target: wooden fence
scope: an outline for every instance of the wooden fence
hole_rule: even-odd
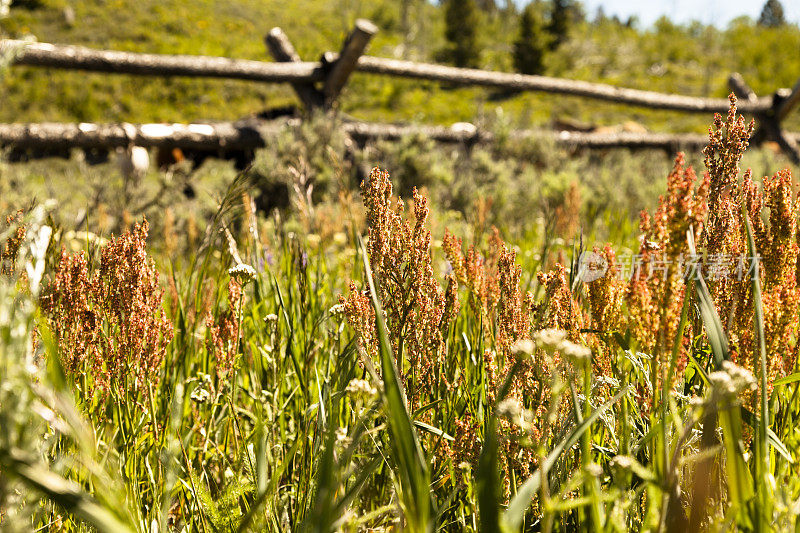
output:
[[[175,147],[191,150],[252,150],[266,146],[266,140],[275,135],[283,128],[299,125],[299,119],[265,121],[253,119],[234,122],[199,123],[189,124],[73,124],[51,123],[25,124],[0,124],[0,145],[36,150],[79,148],[112,148],[133,145],[147,147]],[[554,132],[530,130],[519,130],[509,134],[514,139],[544,139],[568,148],[607,148],[660,149],[673,152],[679,149],[699,149],[709,142],[707,136],[700,134],[661,134],[626,132],[599,134],[568,131]],[[341,121],[338,127],[351,138],[361,141],[384,139],[397,140],[407,136],[424,136],[443,143],[475,144],[491,143],[496,140],[492,133],[474,129],[433,126],[393,125],[354,121]],[[800,135],[792,134],[793,141],[800,141]]]
[[[274,61],[268,62],[217,57],[149,54],[90,49],[85,47],[0,40],[0,53],[13,51],[12,64],[96,72],[150,76],[178,76],[220,78],[291,84],[305,109],[332,109],[353,71],[387,76],[436,81],[453,85],[489,87],[511,91],[534,91],[587,98],[639,107],[694,113],[726,113],[730,103],[724,98],[702,98],[617,87],[611,85],[558,78],[477,70],[367,56],[363,54],[378,28],[370,21],[358,20],[338,53],[326,52],[317,63],[302,61],[284,32],[276,27],[265,36],[265,43]],[[279,125],[274,122],[238,122],[209,124],[163,125],[12,124],[0,125],[0,145],[15,147],[109,147],[136,144],[152,146],[252,148],[262,146]],[[793,89],[779,89],[773,95],[757,97],[738,74],[733,74],[728,83],[739,98],[739,110],[756,118],[759,126],[751,142],[774,141],[796,163],[800,164],[799,136],[782,131],[781,123],[800,102],[800,79]],[[675,149],[679,147],[694,148],[705,144],[705,136],[646,133],[599,134],[570,132],[539,132],[538,136],[550,136],[558,143],[576,147],[599,148],[622,147]],[[442,142],[491,142],[494,138],[487,132],[425,126],[404,126],[345,121],[341,124],[347,134],[357,138],[397,138],[411,133],[427,135]],[[526,136],[531,132],[514,132],[515,136]]]

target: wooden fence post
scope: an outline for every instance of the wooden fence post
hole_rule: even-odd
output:
[[[378,30],[376,25],[365,19],[357,19],[354,28],[345,41],[338,57],[332,64],[323,84],[323,91],[326,108],[332,107],[351,74],[355,69],[359,59],[365,50],[369,42]]]
[[[795,107],[800,103],[800,79],[798,79],[790,93],[786,98],[781,100],[776,110],[776,119],[780,121],[784,120],[792,110]]]
[[[757,96],[744,79],[737,71],[729,75],[728,82],[729,87],[739,99],[748,102],[752,102],[757,100]],[[750,139],[750,143],[754,145],[760,145],[765,139],[765,131],[764,126],[769,120],[765,112],[755,112],[754,117],[757,121],[758,126]]]
[[[787,157],[795,164],[800,164],[800,148],[795,140],[783,131],[780,124],[800,101],[800,78],[787,96],[781,91],[776,91],[772,98],[772,106],[768,111],[754,113],[758,123],[758,127],[751,137],[750,142],[757,145],[766,140],[776,142]],[[732,73],[729,78],[729,86],[739,98],[749,102],[756,102],[758,98],[739,73]]]
[[[301,62],[301,58],[281,28],[275,27],[264,38],[267,48],[275,60],[279,62]],[[307,111],[323,106],[324,100],[322,93],[315,87],[313,83],[303,82],[292,83],[293,88]]]

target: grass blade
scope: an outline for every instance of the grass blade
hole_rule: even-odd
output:
[[[778,436],[771,428],[767,427],[767,443],[772,446],[779,454],[791,464],[794,462],[787,447]],[[743,421],[752,427],[756,428],[759,421],[751,411],[745,408],[741,409]]]
[[[782,378],[778,379],[773,382],[773,387],[777,388],[781,386],[786,385],[800,381],[800,372],[796,372]]]
[[[498,460],[497,420],[493,411],[489,416],[487,431],[479,459],[476,475],[476,482],[478,498],[481,531],[498,531],[502,526],[500,518],[500,481],[497,470]],[[495,400],[495,405],[506,397],[511,387],[514,377],[520,366],[520,360],[516,359],[500,387]]]
[[[698,298],[698,304],[702,319],[706,329],[709,344],[711,348],[715,370],[721,370],[723,361],[730,360],[729,347],[727,336],[724,332],[723,327],[707,286],[702,276],[698,274],[695,279],[695,287]]]
[[[455,438],[440,429],[423,422],[416,420],[413,421],[414,426],[434,435],[442,438],[449,441],[454,441]]]
[[[758,418],[755,461],[755,476],[761,489],[758,491],[759,503],[756,510],[758,527],[759,531],[765,531],[767,527],[767,518],[771,513],[770,501],[766,490],[768,486],[767,474],[771,471],[768,449],[767,427],[769,420],[767,391],[766,347],[764,317],[760,279],[760,266],[755,245],[752,226],[744,202],[741,209],[746,228],[748,249],[748,254],[754,266],[751,281],[754,311],[754,324],[756,337],[758,341],[758,350],[753,355],[753,368],[759,368],[759,394],[760,412]]]
[[[495,417],[492,413],[488,426],[485,442],[480,455],[476,473],[476,480],[479,510],[480,526],[480,531],[498,531],[500,527],[500,482],[498,474],[498,458],[497,425]]]
[[[614,404],[627,392],[627,388],[623,388],[612,398],[596,409],[578,425],[573,429],[571,433],[550,452],[538,470],[521,485],[503,516],[503,524],[510,530],[516,531],[520,528],[526,512],[533,498],[541,484],[541,476],[546,474],[563,452],[573,446],[583,434],[594,422],[600,416]]]
[[[741,421],[740,410],[726,407],[706,414],[704,421],[703,448],[714,446],[715,431],[704,426],[716,426],[718,421],[723,430],[723,442],[727,458],[726,465],[731,506],[734,510],[743,508],[744,503],[748,501],[752,494],[752,480],[744,460],[741,444]],[[695,279],[695,287],[699,300],[698,304],[710,347],[711,347],[715,370],[721,370],[723,361],[730,360],[728,340],[707,286],[701,273],[697,272]],[[691,523],[697,525],[705,512],[705,497],[696,497],[693,501],[693,508],[691,514]],[[708,487],[700,486],[701,491]],[[711,466],[700,466],[698,468]]]
[[[379,340],[379,348],[384,387],[384,399],[388,424],[391,435],[390,440],[400,474],[401,489],[401,499],[410,531],[433,531],[433,524],[430,519],[434,512],[434,506],[430,491],[430,475],[427,463],[408,409],[404,389],[395,365],[390,342],[381,304],[377,295],[376,282],[373,278],[366,250],[362,241],[359,242],[367,280],[374,309]]]
[[[27,485],[33,489],[45,494],[48,498],[62,507],[68,512],[80,517],[99,531],[111,533],[134,532],[135,528],[131,525],[122,521],[118,513],[113,512],[103,506],[96,500],[82,489],[76,482],[68,480],[40,465],[31,457],[17,449],[12,449],[5,452],[0,458],[0,463],[3,467],[4,474],[13,475],[21,479]]]

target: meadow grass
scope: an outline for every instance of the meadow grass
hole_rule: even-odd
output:
[[[362,205],[342,187],[331,205],[314,202],[310,191],[296,190],[294,221],[256,213],[249,176],[233,179],[189,253],[176,256],[147,247],[149,226],[144,220],[111,239],[67,231],[54,222],[57,208],[45,202],[11,214],[2,229],[0,253],[0,526],[5,531],[347,531],[405,529],[411,531],[610,531],[765,530],[794,528],[800,505],[798,401],[798,201],[790,172],[780,172],[759,184],[738,168],[751,130],[732,110],[713,122],[702,178],[679,155],[653,214],[642,214],[639,240],[630,234],[624,244],[638,247],[638,268],[625,275],[624,252],[612,245],[584,248],[592,235],[565,244],[553,230],[576,231],[570,221],[520,232],[525,250],[508,246],[479,210],[468,232],[430,231],[441,223],[416,189],[405,203],[396,196],[388,173],[375,169],[362,185]],[[757,256],[763,260],[723,275],[721,262]],[[587,256],[606,265],[605,275],[587,282]],[[582,216],[567,200],[552,212],[566,219]]]

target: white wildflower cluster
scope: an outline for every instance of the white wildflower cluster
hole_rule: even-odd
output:
[[[348,435],[348,428],[344,427],[338,427],[335,431],[335,439],[334,443],[335,449],[339,451],[336,453],[341,453],[342,450],[352,444],[352,439]]]
[[[343,314],[346,307],[342,304],[334,304],[328,311],[329,315],[334,316],[338,316]]]
[[[650,481],[654,481],[654,475],[651,470],[644,467],[635,457],[628,455],[618,455],[610,460],[608,464],[615,482],[619,482],[625,485],[625,480],[631,473],[645,480]]]
[[[277,314],[272,313],[267,315],[263,318],[264,322],[269,323],[277,322],[278,318]]]
[[[620,483],[625,484],[625,479],[632,473],[636,472],[638,469],[637,461],[632,457],[628,455],[617,455],[608,463],[612,474],[615,481]]]
[[[552,352],[558,350],[560,346],[566,339],[566,331],[552,328],[547,328],[534,333],[533,338],[537,345],[548,352]]]
[[[211,397],[210,392],[206,389],[202,387],[196,387],[192,392],[190,396],[192,400],[198,403],[202,403],[206,401]]]
[[[563,342],[559,350],[562,356],[568,360],[576,364],[588,361],[591,357],[591,350],[584,345],[573,343],[567,340]]]
[[[198,386],[194,388],[190,396],[192,400],[198,403],[203,403],[207,401],[211,398],[213,389],[213,382],[211,376],[205,373],[199,372],[196,377],[189,378],[186,383],[194,382],[198,382]]]
[[[615,455],[611,460],[609,464],[613,468],[617,469],[630,470],[632,469],[635,463],[635,459],[628,455]]]
[[[357,397],[364,397],[368,399],[374,398],[378,393],[377,389],[371,385],[368,381],[361,379],[353,379],[347,384],[346,391],[350,394]]]
[[[533,428],[534,414],[523,406],[519,400],[514,398],[508,398],[498,403],[495,409],[495,414],[499,417],[507,419],[510,422],[518,426],[527,432]]]
[[[316,234],[308,234],[306,237],[306,241],[311,248],[316,248],[320,245],[321,241],[322,240],[320,235]]]
[[[756,386],[756,381],[752,373],[745,369],[729,361],[722,362],[722,369],[709,374],[709,380],[715,392],[723,396],[736,396],[741,392],[755,390]]]
[[[255,269],[251,266],[243,263],[241,263],[233,267],[228,270],[228,274],[233,278],[237,280],[241,285],[245,285],[256,277],[256,273]]]
[[[511,347],[512,353],[518,357],[527,355],[531,355],[534,353],[536,346],[532,340],[528,339],[520,339],[514,343]]]
[[[705,399],[699,396],[691,396],[688,401],[690,406],[695,409],[701,407],[705,404]]]
[[[348,240],[348,235],[342,232],[338,232],[333,235],[333,242],[336,244],[341,246],[347,244]]]
[[[563,358],[575,364],[582,364],[591,359],[591,350],[587,347],[583,345],[575,343],[567,339],[567,335],[564,330],[554,329],[545,329],[534,333],[533,339],[537,345],[550,354],[556,352],[560,353]]]
[[[595,462],[589,462],[584,468],[585,472],[591,476],[595,477],[599,477],[603,475],[603,469],[600,465]]]

